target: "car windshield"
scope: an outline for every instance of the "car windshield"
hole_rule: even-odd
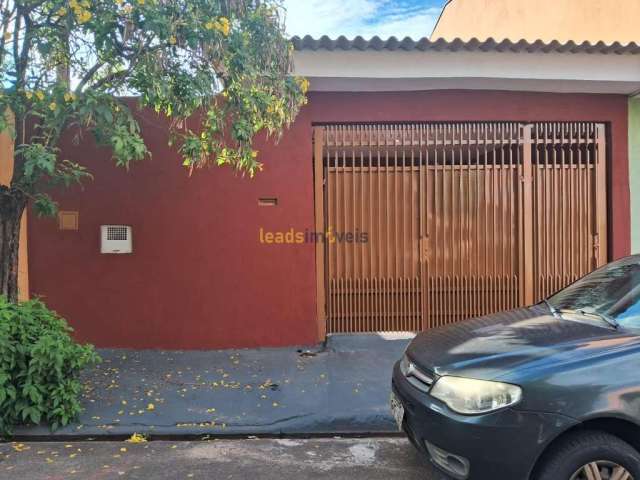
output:
[[[633,328],[640,328],[640,256],[631,256],[611,263],[591,273],[547,299],[549,304],[558,311],[568,310],[588,314],[593,314],[612,319],[620,325]]]

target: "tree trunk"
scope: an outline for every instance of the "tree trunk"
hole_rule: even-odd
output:
[[[4,186],[0,185],[0,295],[5,296],[10,302],[17,302],[18,296],[18,267],[21,218],[26,206],[27,200],[24,194],[17,190]]]

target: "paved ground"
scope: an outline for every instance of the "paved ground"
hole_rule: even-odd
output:
[[[396,428],[388,408],[392,364],[401,356],[408,341],[406,337],[390,339],[376,334],[332,336],[324,349],[308,350],[304,348],[205,351],[163,351],[101,350],[102,364],[84,374],[85,390],[81,400],[85,410],[77,423],[54,432],[57,438],[70,439],[112,436],[123,438],[135,432],[158,436],[187,437],[199,435],[306,434],[323,434],[393,432]],[[17,428],[15,434],[17,439],[53,439],[46,427]]]
[[[130,444],[122,442],[103,442],[0,444],[0,479],[57,480],[81,479],[87,480],[132,479],[176,480],[183,479],[236,479],[257,478],[265,480],[299,479],[364,480],[388,479],[411,480],[445,480],[427,462],[420,457],[405,439],[371,439],[249,440],[218,440],[199,442],[150,442],[142,444]]]

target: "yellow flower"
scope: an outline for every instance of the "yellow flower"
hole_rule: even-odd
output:
[[[51,102],[49,105],[49,108],[51,111],[55,111],[57,108],[57,104],[55,102]]]
[[[90,11],[84,10],[77,16],[78,22],[81,24],[85,23],[91,19],[92,17],[92,15]]]
[[[148,412],[149,411],[151,411],[155,410],[155,407],[153,403],[149,403],[147,407]]]
[[[72,8],[77,8],[79,5],[77,1],[78,0],[69,0],[69,6]]]
[[[122,0],[115,0],[115,3],[119,6],[123,6],[121,5],[125,2]]]
[[[70,92],[66,92],[64,95],[64,97],[65,101],[69,102],[74,101],[76,97],[74,93]]]
[[[38,90],[35,94],[38,99],[39,100],[43,100],[45,96],[44,94],[45,93],[40,90]]]
[[[209,30],[211,30],[215,28],[216,27],[216,23],[212,21],[208,21],[205,25],[205,28]]]
[[[57,16],[62,17],[66,15],[67,13],[67,9],[64,7],[60,7],[62,8],[59,8],[57,12],[56,11]]]
[[[303,79],[299,79],[298,82],[302,91],[303,94],[306,94],[308,90],[309,86],[309,81],[305,78],[301,78]]]
[[[175,36],[173,34],[169,39],[169,43],[173,45],[175,45],[177,42],[177,40]]]
[[[146,0],[137,0],[137,3],[140,5],[144,5],[145,1]]]
[[[230,21],[225,17],[220,17],[218,20],[217,30],[224,34],[222,35],[228,36],[230,31]]]
[[[26,98],[30,100],[33,96],[34,95],[30,92],[26,92],[25,94]]]

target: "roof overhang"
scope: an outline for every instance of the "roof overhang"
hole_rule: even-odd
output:
[[[535,45],[521,42],[505,47],[503,42],[488,45],[484,42],[469,43],[437,42],[414,42],[410,44],[397,42],[396,48],[388,48],[390,40],[374,45],[372,40],[357,47],[355,41],[341,45],[303,44],[305,39],[294,42],[296,49],[294,56],[295,73],[310,79],[310,91],[404,91],[451,89],[531,91],[542,92],[620,94],[631,95],[640,91],[640,49],[636,45],[622,46],[574,45],[569,49],[566,44],[550,48],[550,44]]]

